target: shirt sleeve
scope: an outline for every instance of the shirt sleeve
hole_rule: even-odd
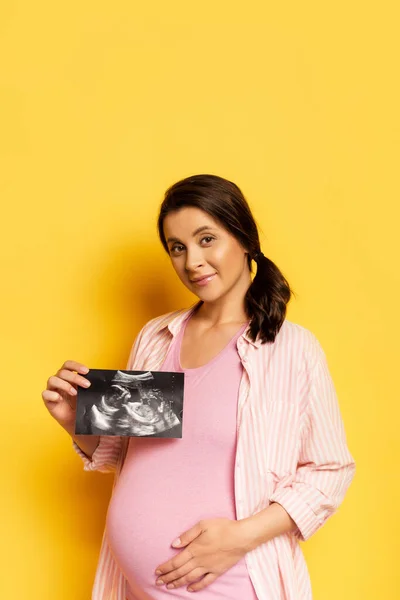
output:
[[[86,455],[73,439],[73,448],[82,459],[84,464],[83,468],[86,471],[98,471],[106,473],[115,471],[122,443],[121,437],[117,436],[100,436],[98,445],[91,458]]]
[[[81,458],[83,462],[83,467],[85,471],[98,471],[106,473],[115,472],[122,447],[122,440],[120,436],[100,436],[98,445],[91,458],[86,455],[74,440],[72,440],[73,449]],[[127,363],[126,370],[131,370],[136,360],[139,350],[144,331],[146,326],[144,326],[137,336],[132,346]]]
[[[270,497],[270,501],[278,503],[285,509],[297,525],[294,535],[302,541],[306,541],[335,513],[342,502],[355,474],[355,462],[347,446],[345,432],[334,384],[329,371],[325,354],[317,341],[317,359],[311,371],[307,373],[305,383],[307,402],[301,429],[300,455],[295,476],[289,480],[285,478]]]

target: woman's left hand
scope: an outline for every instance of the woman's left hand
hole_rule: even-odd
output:
[[[246,553],[246,535],[244,522],[222,518],[216,518],[207,520],[201,520],[193,527],[180,536],[180,543],[172,542],[175,548],[185,547],[185,549],[170,560],[157,567],[156,572],[157,577],[156,585],[162,585],[166,584],[168,589],[177,588],[187,584],[191,584],[187,591],[198,591],[213,583],[217,578],[240,560]]]

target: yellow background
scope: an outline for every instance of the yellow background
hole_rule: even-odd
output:
[[[67,435],[49,415],[40,397],[48,379],[69,358],[96,368],[124,368],[134,336],[148,319],[196,300],[179,282],[156,236],[156,217],[165,188],[178,179],[196,173],[214,173],[235,181],[247,197],[260,228],[263,251],[281,268],[298,295],[288,306],[288,318],[312,330],[324,347],[337,390],[349,446],[357,464],[357,474],[338,513],[303,546],[316,600],[358,599],[389,600],[398,596],[399,482],[399,178],[399,55],[397,2],[274,2],[188,1],[150,2],[53,2],[20,0],[0,4],[0,144],[2,308],[1,313],[2,390],[1,599],[85,600],[89,599],[113,476],[84,472]]]

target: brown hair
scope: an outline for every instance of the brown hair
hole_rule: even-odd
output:
[[[157,224],[159,237],[165,250],[169,252],[163,229],[163,222],[166,215],[183,207],[196,207],[206,212],[235,237],[248,253],[248,265],[252,273],[251,261],[257,258],[257,272],[245,295],[245,309],[250,320],[249,335],[254,342],[259,334],[262,343],[273,342],[282,325],[286,315],[286,306],[290,300],[291,294],[295,295],[281,271],[272,261],[261,253],[257,226],[245,197],[237,185],[227,179],[211,174],[198,174],[181,180],[169,187],[166,191],[161,205]]]

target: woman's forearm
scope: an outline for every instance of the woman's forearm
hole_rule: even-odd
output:
[[[73,430],[66,429],[67,432],[76,443],[83,452],[90,458],[91,458],[98,445],[100,440],[100,436],[90,435],[81,435],[75,434]]]
[[[267,507],[256,514],[241,520],[243,535],[243,544],[247,552],[268,541],[274,537],[281,534],[294,531],[298,528],[296,524],[283,507],[279,504],[274,502]]]
[[[72,438],[88,457],[91,458],[99,443],[100,437],[91,435],[89,436],[81,435],[77,435],[73,434]]]

